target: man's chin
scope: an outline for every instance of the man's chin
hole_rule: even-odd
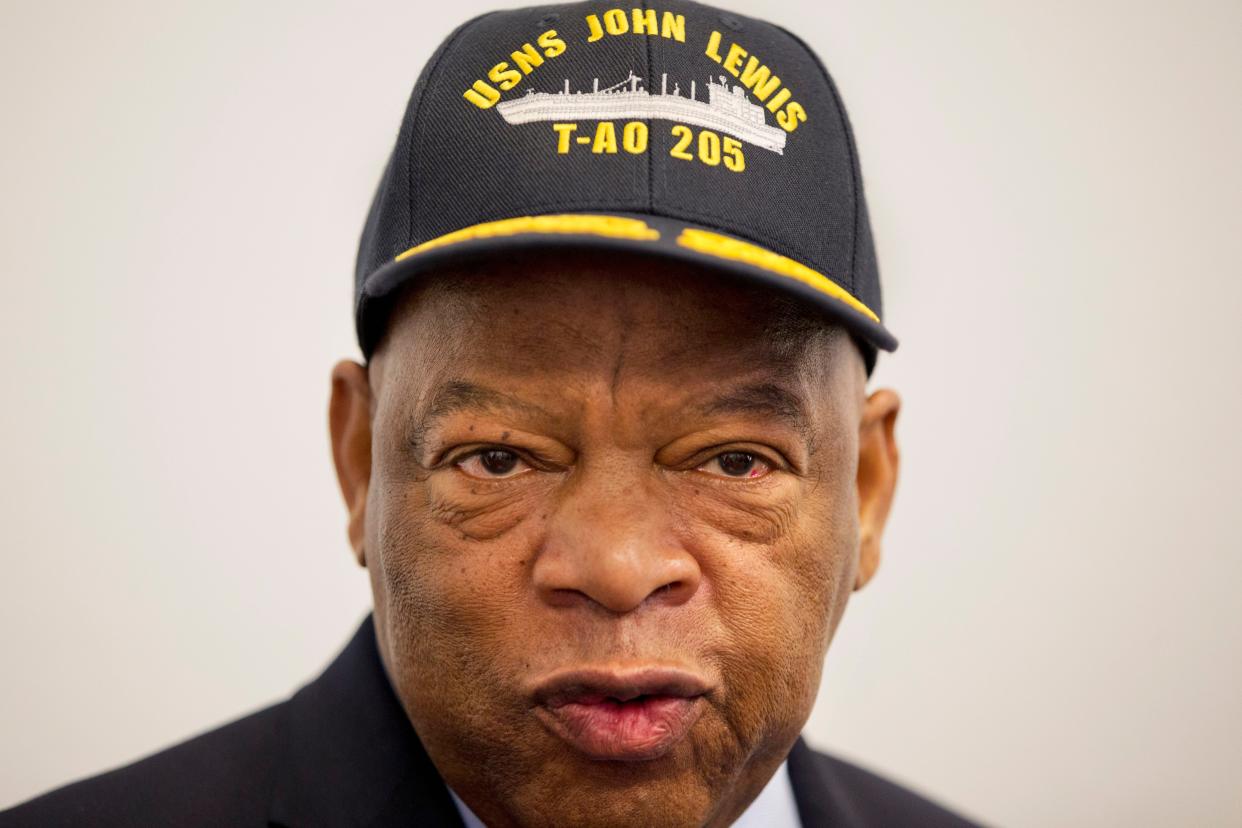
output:
[[[703,826],[716,808],[719,792],[711,790],[695,769],[690,750],[674,749],[654,759],[643,761],[593,760],[577,752],[561,754],[520,790],[512,804],[512,815],[520,825],[571,825],[585,828],[629,826]]]

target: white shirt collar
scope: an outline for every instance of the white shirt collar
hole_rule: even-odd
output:
[[[788,773],[786,761],[782,763],[776,772],[759,794],[733,824],[732,828],[801,828],[792,786]],[[449,791],[466,828],[487,828],[450,787]]]

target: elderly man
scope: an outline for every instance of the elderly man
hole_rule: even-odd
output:
[[[799,735],[815,700],[826,651],[851,595],[874,575],[897,476],[896,394],[865,389],[877,352],[897,344],[881,323],[879,284],[856,152],[839,98],[820,63],[796,37],[775,26],[693,4],[672,1],[657,9],[573,5],[511,11],[478,17],[451,35],[419,78],[364,230],[358,259],[356,321],[365,364],[344,360],[333,369],[329,427],[354,555],[370,575],[375,611],[328,670],[287,701],[114,772],[58,790],[6,814],[0,824],[378,826],[949,826],[969,823],[891,782],[807,747]]]

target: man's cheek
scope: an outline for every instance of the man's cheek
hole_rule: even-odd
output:
[[[384,579],[391,614],[400,620],[408,647],[419,649],[420,662],[426,665],[457,659],[477,659],[491,650],[499,652],[507,621],[511,621],[514,613],[515,592],[499,581],[505,577],[499,570],[506,565],[497,555],[484,550],[457,550],[446,554],[442,547],[420,546],[390,551],[385,557]]]
[[[746,751],[768,743],[785,743],[796,735],[814,703],[815,688],[808,684],[808,672],[817,669],[819,662],[810,640],[816,636],[805,619],[799,620],[786,601],[788,595],[769,579],[763,584],[769,590],[766,596],[757,591],[743,598],[734,597],[721,611],[728,625],[728,632],[715,655],[727,688],[727,702],[719,711],[728,724],[728,731],[736,735]]]
[[[474,639],[477,619],[486,618],[488,605],[500,597],[495,585],[485,582],[499,574],[480,567],[481,562],[495,563],[496,554],[491,544],[472,541],[455,525],[445,524],[444,513],[431,507],[426,486],[411,486],[392,493],[381,505],[376,529],[377,555],[369,555],[370,565],[380,567],[379,581],[393,626],[399,625],[405,646],[425,648],[427,658],[435,660],[451,650],[438,652],[435,647],[449,639],[456,646]]]
[[[810,522],[791,529],[777,545],[759,547],[735,543],[713,568],[713,589],[717,594],[720,616],[729,630],[719,656],[735,700],[730,713],[739,732],[762,734],[777,731],[788,734],[800,728],[814,703],[825,651],[832,632],[841,576],[839,540],[829,524]]]

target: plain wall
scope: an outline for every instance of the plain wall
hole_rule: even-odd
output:
[[[806,732],[813,743],[875,768],[988,822],[1016,826],[1235,826],[1242,823],[1242,558],[1239,554],[1242,265],[1242,3],[795,1],[732,6],[791,26],[818,50],[841,87],[857,133],[885,284],[887,322],[903,343],[874,379],[901,392],[902,478],[878,577],[853,600],[830,652],[821,697]],[[0,806],[134,758],[288,695],[333,657],[370,605],[366,573],[353,565],[328,447],[326,411],[332,362],[357,353],[351,325],[352,268],[359,230],[415,77],[441,36],[492,0],[450,3],[4,3],[0,28],[0,331],[3,575],[0,579]]]

